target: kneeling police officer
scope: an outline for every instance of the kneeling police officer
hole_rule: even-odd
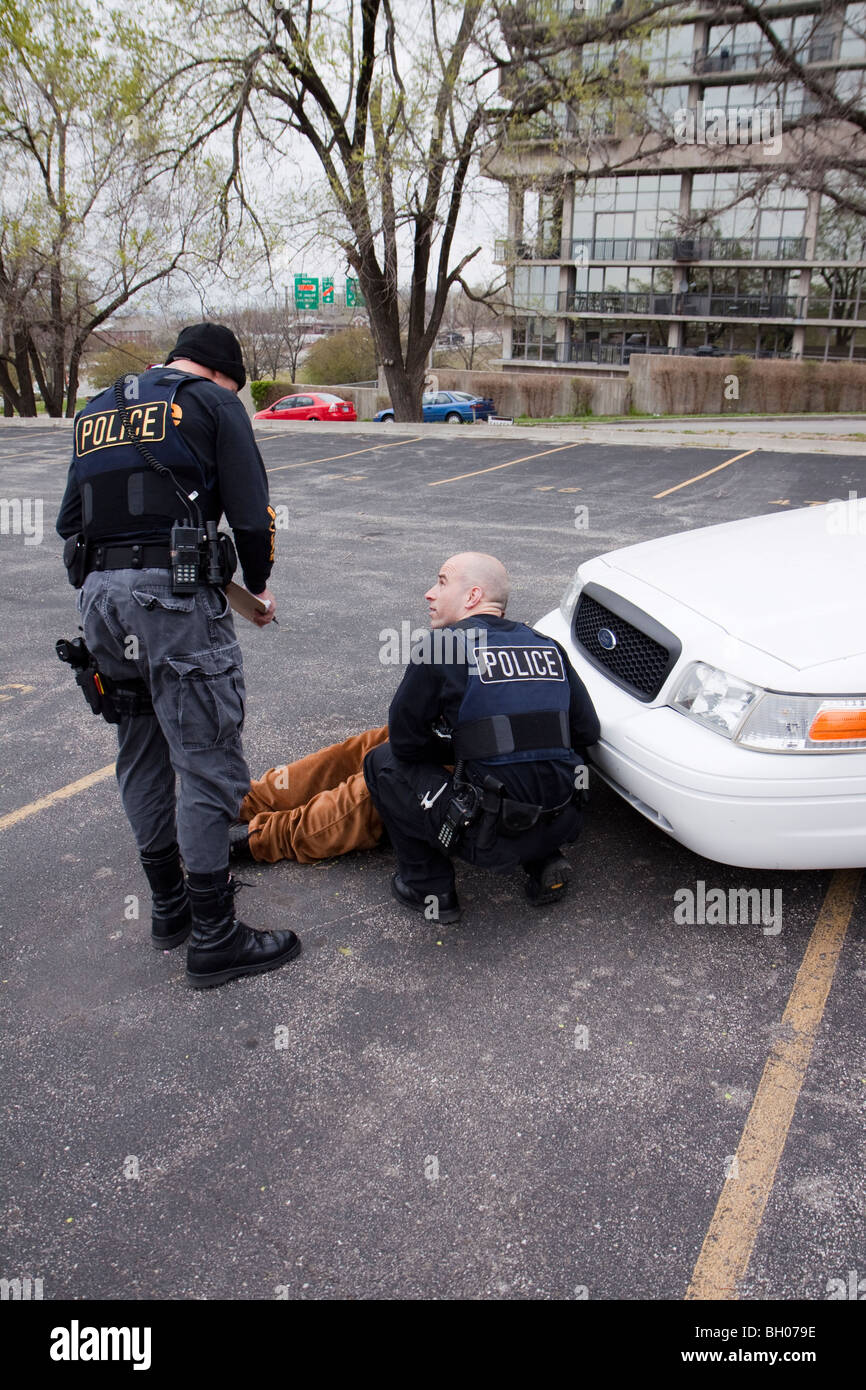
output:
[[[229,328],[204,322],[184,329],[164,366],[122,379],[90,401],[76,418],[74,451],[56,529],[67,541],[64,558],[78,596],[85,643],[57,644],[63,660],[72,660],[91,707],[117,726],[119,791],[152,892],[152,944],[159,949],[174,949],[192,933],[187,956],[187,980],[195,987],[216,986],[236,977],[277,968],[300,952],[300,942],[292,931],[257,932],[234,917],[235,885],[228,872],[228,834],[250,782],[241,742],[245,694],[242,657],[224,590],[239,556],[246,587],[270,606],[253,620],[261,627],[272,621],[276,602],[267,585],[274,557],[275,515],[269,504],[267,478],[246,411],[236,394],[246,381],[240,346]],[[237,549],[216,528],[223,511],[232,528]]]
[[[389,709],[388,740],[366,754],[363,772],[373,801],[391,838],[399,865],[391,889],[399,902],[442,922],[456,921],[461,912],[454,886],[452,855],[491,869],[524,866],[527,896],[535,905],[555,901],[567,891],[568,867],[558,848],[576,838],[580,828],[585,748],[599,739],[599,723],[588,694],[556,642],[525,625],[504,618],[510,588],[504,566],[492,556],[466,552],[447,559],[427,595],[432,631],[413,656]]]

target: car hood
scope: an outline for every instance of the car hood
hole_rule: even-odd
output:
[[[866,620],[863,597],[866,592],[866,499],[852,499],[684,532],[618,550],[602,556],[605,565],[636,578],[720,626],[731,635],[800,670],[855,656],[866,652]],[[615,576],[610,576],[610,587],[616,588]]]

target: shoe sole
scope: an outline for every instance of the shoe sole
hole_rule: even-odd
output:
[[[568,891],[570,871],[566,860],[561,860],[546,867],[540,879],[540,892],[536,895],[531,894],[528,884],[526,895],[530,903],[534,906],[548,905],[560,901],[566,897]]]
[[[555,903],[563,900],[567,895],[567,884],[553,886],[551,889],[542,893],[537,896],[526,895],[531,905],[538,907]]]
[[[272,960],[256,965],[232,968],[222,971],[203,974],[186,971],[186,978],[189,985],[194,988],[211,988],[219,986],[237,978],[272,971],[298,956],[302,949],[302,943],[298,940],[286,953]]]

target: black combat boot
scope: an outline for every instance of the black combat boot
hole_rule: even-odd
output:
[[[186,976],[192,987],[205,988],[220,985],[240,976],[274,970],[301,953],[301,943],[293,931],[255,931],[235,918],[234,895],[240,885],[225,872],[214,874],[189,874],[189,891],[192,908],[193,930],[188,949]]]
[[[163,950],[172,949],[182,943],[189,935],[192,924],[191,907],[181,865],[178,844],[174,843],[162,850],[140,855],[141,863],[149,883],[152,895],[152,944],[155,949]]]
[[[561,854],[558,852],[542,859],[524,862],[523,867],[527,875],[525,886],[526,896],[534,906],[541,906],[558,902],[567,895],[571,867]]]
[[[238,823],[229,828],[229,852],[230,860],[255,862],[250,844],[249,827],[247,823]]]
[[[451,889],[443,893],[429,893],[409,887],[396,872],[391,879],[392,894],[402,905],[425,914],[429,920],[444,924],[448,924],[458,921],[463,913],[455,890]]]

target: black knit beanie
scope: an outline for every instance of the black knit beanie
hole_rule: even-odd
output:
[[[240,345],[234,333],[227,327],[214,323],[204,322],[183,328],[176,343],[166,359],[166,365],[179,358],[185,358],[223,374],[237,382],[239,389],[245,385],[246,377]]]

